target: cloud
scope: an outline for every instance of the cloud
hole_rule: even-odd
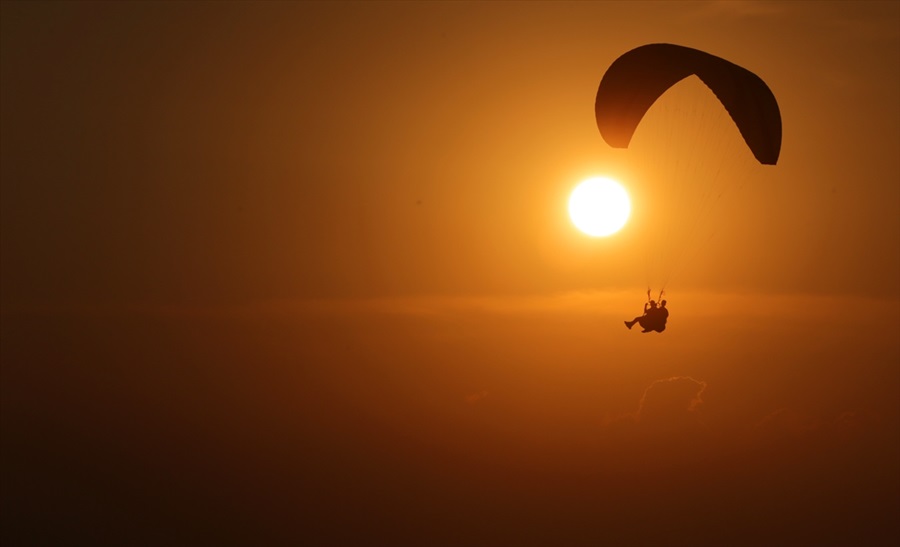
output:
[[[833,424],[837,434],[845,438],[852,438],[873,432],[882,430],[882,416],[877,412],[866,409],[852,410],[843,412],[835,419]]]
[[[754,430],[758,439],[774,440],[786,438],[795,438],[817,432],[823,427],[823,421],[791,408],[780,408],[767,415],[755,424]]]
[[[644,391],[634,412],[616,415],[607,414],[600,420],[602,435],[608,440],[615,440],[620,448],[627,446],[633,451],[629,457],[670,459],[676,455],[690,459],[703,455],[708,447],[702,441],[710,432],[702,418],[700,410],[703,403],[702,395],[708,383],[688,376],[674,376],[653,381]]]
[[[615,415],[608,414],[602,417],[600,433],[605,450],[603,456],[609,465],[618,465],[622,469],[638,470],[642,473],[652,470],[663,470],[706,461],[721,449],[703,419],[700,410],[703,404],[702,396],[707,387],[707,382],[687,376],[673,376],[656,380],[648,385],[639,399],[637,409],[630,413]]]
[[[474,404],[487,397],[489,394],[487,390],[481,390],[481,391],[468,395],[465,399],[468,404]]]
[[[702,395],[708,383],[686,376],[675,376],[668,378],[656,380],[645,390],[640,400],[636,417],[637,422],[643,425],[656,426],[670,428],[679,428],[700,424],[699,408],[703,404]]]
[[[644,391],[638,403],[636,412],[621,414],[607,414],[599,421],[603,427],[616,429],[633,424],[639,424],[643,426],[662,426],[689,423],[698,423],[700,417],[699,408],[703,403],[702,394],[707,387],[707,383],[688,376],[674,376],[653,381]]]

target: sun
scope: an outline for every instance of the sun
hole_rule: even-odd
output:
[[[570,196],[568,207],[571,219],[575,226],[584,233],[594,237],[608,236],[617,232],[624,226],[629,217],[631,209],[630,199],[624,188],[614,180],[603,177],[596,177],[585,180],[577,186]]]

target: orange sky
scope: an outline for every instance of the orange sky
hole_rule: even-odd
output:
[[[0,20],[0,265],[3,543],[187,544],[531,545],[893,544],[900,536],[896,518],[900,505],[900,376],[900,4],[889,2],[233,2],[3,2]],[[740,152],[737,134],[697,82],[684,82],[683,95],[713,114],[709,141],[691,141],[648,118],[628,150],[611,150],[597,132],[592,105],[603,70],[623,52],[653,41],[704,49],[752,70],[767,82],[779,101],[785,136],[777,167],[728,162],[713,219],[687,248],[667,289],[672,316],[666,333],[643,335],[621,325],[640,311],[652,262],[674,248],[665,242],[696,214],[687,191],[709,174],[709,142]],[[618,177],[634,199],[632,222],[613,238],[591,239],[577,232],[566,216],[566,197],[578,181],[595,174]],[[697,155],[697,166],[679,173],[665,167],[674,149]]]
[[[592,116],[593,97],[604,69],[620,54],[645,42],[668,41],[711,51],[759,73],[778,97],[785,127],[781,162],[739,188],[729,185],[711,251],[697,255],[703,265],[673,288],[900,295],[899,223],[898,92],[896,9],[890,5],[665,3],[482,4],[268,4],[264,6],[145,3],[123,8],[75,4],[5,5],[3,69],[3,251],[4,307],[59,299],[193,301],[243,301],[261,298],[553,292],[643,285],[643,247],[629,243],[641,224],[608,241],[589,240],[571,229],[564,202],[575,183],[589,175],[635,171],[642,157],[611,149],[601,140]],[[636,197],[653,197],[650,181],[621,179]],[[635,202],[635,219],[651,205]]]

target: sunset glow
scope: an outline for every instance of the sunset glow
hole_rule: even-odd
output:
[[[900,100],[900,1],[412,2],[2,1],[0,12],[0,546],[260,545],[433,547],[900,546]]]

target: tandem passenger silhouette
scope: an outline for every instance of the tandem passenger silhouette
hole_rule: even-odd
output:
[[[643,327],[642,334],[653,331],[661,333],[665,330],[669,313],[666,307],[667,301],[663,299],[658,307],[654,300],[651,300],[644,305],[644,314],[629,321],[625,321],[625,325],[629,330],[637,323]]]

